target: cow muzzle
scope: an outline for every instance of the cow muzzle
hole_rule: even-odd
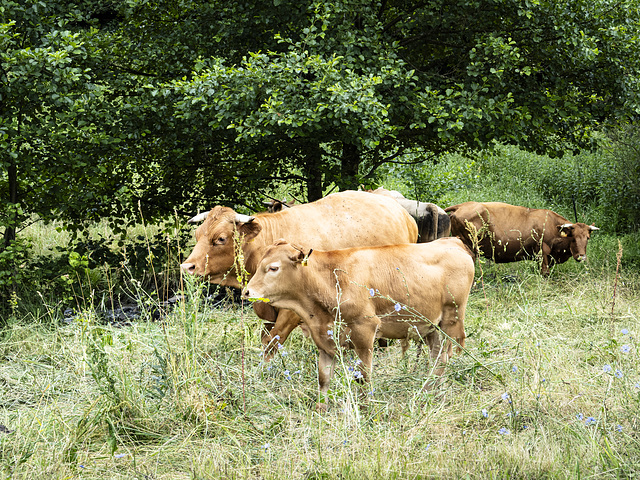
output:
[[[586,255],[579,255],[575,257],[576,261],[581,262],[582,262],[586,260]]]
[[[195,274],[195,264],[191,263],[184,263],[180,265],[181,269],[184,273],[187,273],[192,275]]]

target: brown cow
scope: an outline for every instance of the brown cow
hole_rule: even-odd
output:
[[[332,249],[349,247],[409,243],[416,242],[418,234],[417,226],[409,214],[393,199],[380,195],[373,195],[364,192],[346,191],[333,194],[312,203],[298,205],[294,208],[288,208],[276,213],[264,213],[253,216],[240,215],[230,208],[217,206],[206,214],[194,217],[196,221],[206,220],[196,231],[196,244],[191,254],[181,266],[184,272],[205,276],[210,282],[242,288],[236,268],[236,246],[233,238],[239,237],[245,268],[249,275],[253,274],[267,247],[280,238],[286,237],[297,243],[317,246],[322,249]],[[280,311],[266,303],[258,303],[253,306],[257,315],[265,321],[265,332],[262,339],[263,343],[270,346],[264,353],[269,357],[278,343],[283,343],[291,332],[300,322],[300,318],[289,311]]]
[[[367,190],[372,193],[386,195],[395,199],[414,219],[418,225],[419,233],[418,243],[424,243],[432,241],[438,238],[446,237],[450,235],[450,219],[443,209],[435,204],[426,202],[422,202],[405,198],[400,192],[393,190],[388,190],[381,187],[374,190]]]
[[[320,395],[319,409],[326,409],[325,400],[335,365],[336,344],[334,336],[340,345],[353,347],[363,364],[356,375],[366,381],[372,367],[372,352],[375,337],[394,339],[420,338],[427,341],[431,354],[437,365],[436,374],[440,375],[444,364],[452,352],[451,338],[464,348],[464,314],[474,277],[474,263],[470,252],[458,238],[451,237],[428,243],[352,248],[330,251],[309,251],[282,241],[277,242],[267,250],[256,271],[243,293],[247,298],[266,299],[274,306],[292,310],[302,317],[306,327],[319,350],[318,371]],[[441,345],[438,331],[433,325],[437,326],[448,336]]]
[[[451,216],[452,234],[461,238],[470,249],[498,263],[505,263],[532,258],[541,253],[542,257],[541,273],[545,276],[549,274],[549,262],[563,263],[571,257],[580,262],[586,258],[586,247],[592,231],[599,230],[596,226],[580,223],[572,223],[555,212],[544,209],[535,209],[498,202],[481,203],[477,202],[467,202],[444,209]]]

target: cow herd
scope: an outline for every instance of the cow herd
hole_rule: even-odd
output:
[[[201,276],[213,283],[243,288],[244,297],[255,299],[254,311],[264,322],[262,338],[265,359],[269,360],[296,327],[311,337],[319,350],[318,371],[320,398],[317,409],[326,410],[326,395],[336,362],[337,347],[352,347],[360,360],[354,377],[366,383],[371,371],[375,338],[400,339],[404,345],[411,339],[428,344],[436,375],[440,375],[454,347],[465,348],[464,314],[474,277],[474,259],[479,254],[498,262],[507,262],[542,256],[542,275],[548,275],[550,263],[562,263],[572,256],[579,261],[585,259],[587,240],[596,227],[570,222],[552,211],[501,204],[469,202],[442,209],[433,204],[408,200],[397,192],[379,189],[371,191],[349,191],[334,193],[313,203],[280,206],[280,211],[244,216],[227,207],[217,206],[210,211],[192,218],[190,222],[204,222],[196,229],[196,246],[181,267],[184,272]]]

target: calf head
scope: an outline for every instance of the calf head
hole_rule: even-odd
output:
[[[243,294],[245,298],[262,299],[269,302],[274,306],[287,309],[287,302],[295,299],[296,293],[300,291],[302,276],[301,268],[305,266],[311,251],[305,252],[302,248],[289,244],[283,240],[279,240],[267,249],[255,273],[245,288]]]
[[[255,217],[238,214],[233,209],[216,205],[206,216],[205,222],[196,229],[196,244],[192,252],[181,266],[184,272],[203,276],[212,283],[241,287],[236,278],[235,266],[236,248],[235,241],[236,237],[242,242],[253,238],[260,232],[262,227],[254,221]],[[203,215],[193,219],[202,220]]]
[[[580,262],[586,259],[586,250],[588,241],[590,238],[592,230],[593,231],[599,230],[599,228],[592,225],[587,225],[583,223],[576,223],[572,224],[565,224],[556,226],[561,237],[567,237],[570,241],[569,246],[571,254],[576,261]]]

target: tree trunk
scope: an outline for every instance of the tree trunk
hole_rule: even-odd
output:
[[[6,247],[12,243],[16,238],[17,214],[14,207],[16,207],[18,202],[18,188],[17,190],[18,180],[17,165],[16,160],[12,158],[9,165],[8,170],[9,202],[7,225],[5,226],[4,237],[4,246]]]
[[[345,143],[343,147],[341,162],[341,177],[338,183],[341,190],[351,189],[356,190],[358,187],[358,181],[359,166],[361,162],[361,158],[360,153],[356,145]]]
[[[310,203],[323,197],[323,177],[321,167],[322,153],[319,145],[312,145],[306,156],[307,198]]]

